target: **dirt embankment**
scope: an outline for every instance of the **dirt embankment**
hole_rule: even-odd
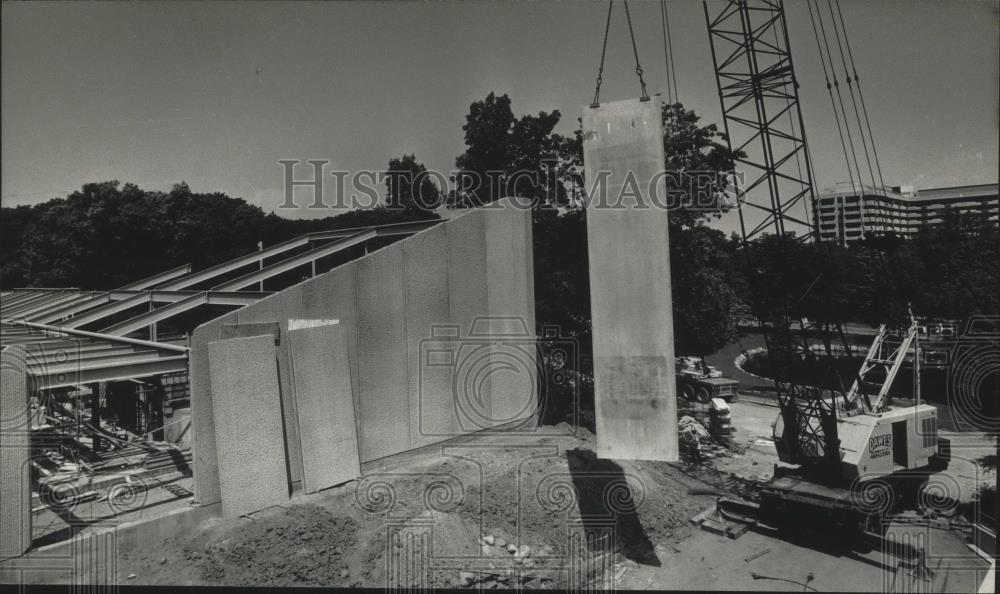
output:
[[[275,586],[297,585],[540,588],[580,586],[619,562],[660,566],[663,547],[670,546],[690,518],[714,501],[711,495],[689,493],[691,489],[707,485],[673,465],[664,463],[599,460],[594,454],[594,436],[585,429],[574,428],[572,434],[513,439],[487,438],[461,446],[447,446],[365,475],[358,481],[298,500],[299,504],[255,514],[255,519],[220,520],[191,536],[123,554],[119,570],[123,583]]]

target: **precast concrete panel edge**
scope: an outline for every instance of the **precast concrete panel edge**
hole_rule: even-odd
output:
[[[534,417],[537,401],[538,373],[535,332],[529,310],[533,305],[529,298],[526,260],[531,257],[531,246],[525,244],[524,218],[531,213],[512,205],[510,200],[501,201],[502,209],[485,211],[484,231],[486,263],[487,309],[491,322],[491,332],[496,333],[497,340],[491,354],[491,364],[494,370],[506,368],[504,372],[491,374],[491,418],[493,426],[506,425],[513,421]]]
[[[430,229],[427,234],[402,241],[405,273],[406,323],[411,449],[449,438],[455,434],[454,406],[451,382],[451,368],[432,365],[429,359],[438,342],[434,335],[439,325],[450,323],[450,311],[447,249],[449,222]]]
[[[280,333],[276,354],[277,369],[280,392],[281,415],[285,440],[286,466],[290,484],[300,486],[302,479],[302,459],[301,442],[298,432],[296,405],[290,378],[290,368],[289,351],[287,346],[289,318],[300,317],[303,309],[302,300],[303,291],[302,282],[271,296],[264,302],[259,302],[237,312],[237,318],[240,324],[254,324],[264,322],[278,322]]]
[[[29,393],[27,369],[27,351],[23,346],[12,345],[4,347],[0,355],[0,445],[0,560],[21,555],[32,545],[31,478],[29,460],[31,455]]]
[[[189,370],[189,384],[191,396],[191,426],[192,460],[194,479],[195,500],[202,504],[213,504],[221,501],[216,441],[207,343],[219,339],[221,327],[227,323],[236,321],[236,312],[230,312],[195,328],[190,338]]]
[[[404,451],[409,447],[409,413],[407,369],[401,362],[406,358],[405,329],[405,291],[403,269],[403,251],[400,242],[382,249],[359,262],[357,283],[358,305],[358,345],[361,433],[359,437],[362,462]]]
[[[223,514],[226,518],[251,513],[288,500],[290,491],[285,463],[283,424],[281,419],[276,357],[273,336],[263,336],[215,341],[208,344],[210,373],[213,390],[213,405],[216,428]]]
[[[289,330],[289,346],[292,378],[297,404],[299,431],[302,440],[303,464],[303,491],[308,494],[361,476],[356,430],[356,420],[349,368],[347,332],[338,324]]]
[[[482,341],[473,335],[475,322],[488,315],[487,266],[485,244],[485,210],[475,209],[463,216],[461,220],[449,221],[448,244],[449,305],[451,321],[457,334],[452,340],[454,357],[454,397],[457,414],[455,427],[459,433],[468,433],[490,428],[492,419],[489,378],[484,379],[477,394],[467,394],[468,385],[464,378],[476,371],[476,366],[482,355],[477,353],[482,349],[491,347],[478,346]]]

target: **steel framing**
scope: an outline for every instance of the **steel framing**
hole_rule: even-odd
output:
[[[194,273],[188,263],[109,291],[92,291],[75,288],[25,288],[2,292],[3,318],[0,322],[0,342],[3,346],[18,344],[26,349],[25,362],[33,390],[41,390],[66,387],[88,383],[150,376],[187,371],[187,347],[169,342],[129,338],[125,335],[203,305],[246,306],[274,292],[239,290],[312,262],[314,275],[316,260],[381,237],[410,235],[439,224],[441,219],[379,226],[332,230],[308,234]],[[95,332],[79,329],[148,303],[150,310]],[[190,289],[195,285],[218,278],[253,264],[261,267],[234,279],[226,280],[209,289]],[[267,265],[263,261],[308,246],[308,250]],[[327,242],[314,247],[315,242]]]

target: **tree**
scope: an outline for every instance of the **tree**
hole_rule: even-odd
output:
[[[670,249],[675,343],[678,352],[702,356],[715,352],[734,339],[738,333],[738,321],[747,315],[747,307],[740,296],[745,283],[739,273],[737,243],[726,239],[722,232],[703,225],[697,225],[688,229],[682,229],[670,237]]]
[[[557,109],[551,113],[541,112],[536,116],[526,115],[516,119],[511,109],[511,101],[507,95],[497,96],[492,91],[485,99],[472,103],[464,125],[466,151],[456,158],[456,187],[447,198],[448,206],[463,208],[480,206],[501,198],[513,196],[527,198],[537,205],[565,203],[568,194],[561,182],[560,158],[577,153],[573,147],[578,143],[577,139],[564,137],[552,132],[562,117]]]
[[[431,179],[425,166],[421,163],[417,163],[414,155],[404,155],[400,158],[391,159],[388,164],[388,172],[385,182],[387,187],[386,202],[387,207],[391,209],[416,210],[433,210],[441,204],[440,190]]]
[[[733,192],[731,176],[737,159],[745,155],[730,150],[726,144],[727,138],[714,124],[699,126],[700,117],[692,110],[686,110],[681,103],[665,104],[662,107],[665,166],[667,172],[668,192],[676,192],[676,207],[671,210],[670,220],[672,228],[689,227],[712,218],[719,218],[736,204],[729,195]]]

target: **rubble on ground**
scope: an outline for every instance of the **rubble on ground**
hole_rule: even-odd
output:
[[[721,443],[713,436],[711,431],[703,424],[692,416],[684,415],[678,420],[678,430],[679,446],[682,458],[688,463],[701,464],[707,459],[712,459],[731,455],[729,443]],[[731,434],[731,428],[728,423],[724,426],[730,430],[727,434]]]

